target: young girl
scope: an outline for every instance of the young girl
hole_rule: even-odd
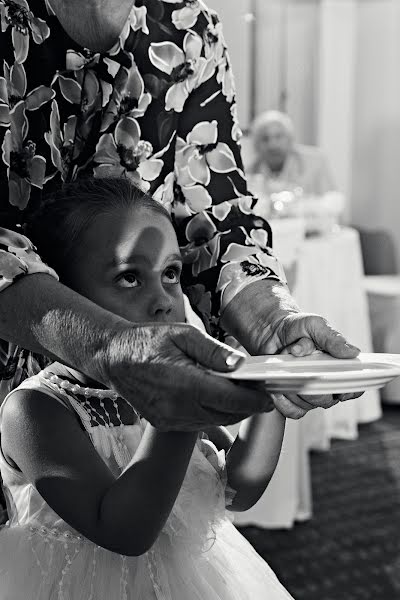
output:
[[[285,421],[277,411],[254,416],[243,423],[235,441],[224,428],[211,428],[206,432],[160,432],[142,419],[124,399],[66,365],[54,362],[12,391],[2,405],[0,415],[1,448],[0,463],[10,522],[0,531],[0,600],[282,600],[291,598],[264,561],[233,526],[226,510],[245,510],[257,501],[271,478],[279,456]],[[44,259],[59,273],[62,282],[109,310],[133,322],[174,322],[195,319],[179,285],[182,263],[172,223],[164,208],[125,179],[98,179],[68,184],[37,213],[30,223],[29,234]]]

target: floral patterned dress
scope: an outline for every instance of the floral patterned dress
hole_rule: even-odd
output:
[[[172,213],[185,265],[183,282],[190,301],[212,333],[216,334],[219,311],[245,286],[260,279],[284,279],[282,268],[271,252],[271,232],[267,223],[251,212],[256,200],[248,193],[240,155],[240,129],[237,121],[234,84],[229,60],[218,16],[199,0],[137,0],[115,45],[103,54],[78,46],[64,31],[47,0],[0,0],[1,35],[0,96],[0,190],[0,291],[27,273],[44,272],[55,273],[40,261],[29,241],[20,234],[24,221],[40,202],[43,194],[51,191],[62,182],[85,176],[119,175],[128,177],[149,191]]]

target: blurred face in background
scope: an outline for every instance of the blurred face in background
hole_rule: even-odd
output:
[[[268,123],[264,123],[254,135],[254,143],[257,156],[262,162],[266,163],[271,170],[277,172],[281,171],[288,155],[291,150],[293,141],[291,134],[285,126],[279,122],[272,122]]]

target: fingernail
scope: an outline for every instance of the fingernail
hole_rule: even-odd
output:
[[[350,349],[353,349],[359,351],[361,351],[359,350],[361,349],[356,346],[349,343],[347,343],[344,345]]]
[[[298,353],[301,352],[302,349],[300,345],[296,345],[292,347],[292,352]]]
[[[231,354],[227,356],[225,360],[227,366],[232,367],[236,366],[237,364],[243,360],[244,356],[239,354]]]

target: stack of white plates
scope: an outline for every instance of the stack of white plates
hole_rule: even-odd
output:
[[[249,357],[235,372],[217,374],[231,379],[247,381],[263,381],[268,391],[278,393],[291,392],[302,393],[311,395],[355,392],[379,388],[400,375],[400,354],[362,353],[355,359],[337,359],[323,353],[315,353],[309,356],[296,358],[291,355],[269,355]]]

